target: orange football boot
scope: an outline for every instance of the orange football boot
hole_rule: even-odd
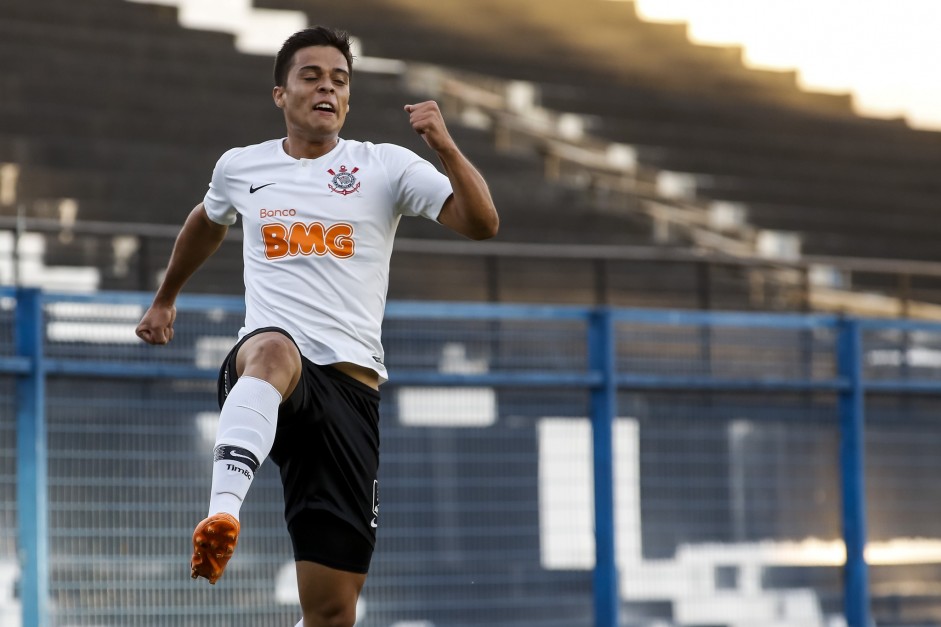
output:
[[[226,566],[233,554],[237,543],[240,525],[237,519],[228,513],[219,513],[205,519],[199,523],[194,531],[193,538],[194,551],[191,561],[191,576],[194,580],[199,577],[205,577],[213,585],[221,577]]]

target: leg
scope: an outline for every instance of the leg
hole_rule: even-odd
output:
[[[303,613],[302,627],[352,627],[356,619],[356,605],[366,577],[373,551],[372,543],[351,525],[326,512],[318,510],[305,510],[294,517],[288,524],[288,530],[293,544],[300,600]]]
[[[301,371],[300,355],[290,339],[279,332],[264,332],[248,338],[236,350],[234,364],[238,379],[226,397],[221,412],[214,453],[213,475],[208,517],[197,526],[193,536],[194,552],[191,564],[192,578],[205,577],[213,584],[220,577],[235,548],[240,528],[239,511],[259,466],[269,454],[275,438],[280,402],[296,387]],[[228,359],[225,368],[231,368]]]
[[[297,420],[285,423],[288,448],[279,459],[285,498],[288,528],[294,551],[300,601],[303,613],[300,627],[352,627],[356,619],[356,607],[373,554],[377,522],[378,422],[379,393],[344,374],[324,366],[306,369],[302,383],[311,406],[299,411]]]
[[[303,617],[303,627],[352,627],[356,619],[356,604],[366,578],[365,574],[356,573],[334,569],[314,562],[306,561],[296,561],[296,567],[299,593]]]
[[[247,338],[237,349],[234,362],[237,380],[225,399],[221,412],[214,451],[213,482],[209,506],[209,517],[224,512],[238,520],[241,506],[258,469],[270,452],[276,435],[280,403],[292,393],[301,376],[301,357],[292,340],[280,332],[264,332]]]

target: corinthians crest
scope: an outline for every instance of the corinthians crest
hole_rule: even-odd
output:
[[[339,168],[339,173],[329,168],[327,172],[333,176],[332,183],[328,184],[329,189],[334,192],[345,196],[358,191],[360,184],[356,179],[354,175],[358,170],[356,166],[352,170],[348,170],[346,166],[344,165]]]

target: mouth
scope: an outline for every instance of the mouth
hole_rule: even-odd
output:
[[[321,102],[313,105],[313,110],[322,113],[326,114],[335,115],[336,111],[334,105],[328,102]]]

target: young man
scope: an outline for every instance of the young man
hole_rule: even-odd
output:
[[[246,323],[220,371],[219,394],[222,409],[216,442],[208,517],[195,528],[191,575],[217,582],[235,548],[239,531],[239,510],[259,466],[269,455],[280,469],[285,495],[285,517],[294,548],[304,627],[353,626],[356,605],[373,553],[378,516],[378,387],[386,378],[380,334],[394,233],[401,215],[429,217],[473,240],[495,236],[499,221],[487,184],[450,137],[436,102],[406,105],[404,116],[440,159],[445,175],[406,148],[344,140],[339,137],[349,108],[352,61],[347,34],[318,26],[296,33],[285,42],[275,61],[273,99],[284,115],[287,137],[225,152],[217,163],[206,198],[189,214],[175,244],[163,281],[136,331],[146,343],[161,345],[172,340],[176,299],[185,282],[220,245],[230,225],[243,216]]]

